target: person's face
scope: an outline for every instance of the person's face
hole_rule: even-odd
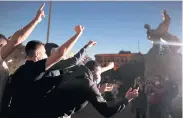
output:
[[[159,78],[157,77],[155,77],[155,84],[156,86],[160,84]]]
[[[155,81],[155,84],[156,86],[160,84],[160,82],[159,81]]]
[[[35,53],[35,57],[37,61],[42,60],[48,57],[46,53],[45,46],[44,45],[40,45],[36,50]]]
[[[2,47],[6,45],[7,43],[6,39],[0,39],[0,47]]]
[[[95,80],[97,84],[99,84],[101,80],[101,67],[96,67],[94,70],[93,74],[94,82]]]

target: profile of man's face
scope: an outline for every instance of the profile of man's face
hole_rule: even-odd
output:
[[[93,74],[93,78],[96,83],[99,84],[101,81],[101,67],[99,66],[97,67],[95,67]]]
[[[6,39],[0,39],[0,46],[2,46],[2,47],[6,45],[7,43]]]
[[[39,45],[35,52],[36,53],[36,57],[39,61],[40,60],[44,59],[48,57],[46,53],[45,46],[44,45],[40,45],[40,47]]]

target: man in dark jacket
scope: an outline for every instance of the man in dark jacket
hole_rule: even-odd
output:
[[[89,48],[95,45],[97,43],[94,41],[89,41],[79,52],[72,57],[64,60],[62,60],[59,62],[53,67],[50,69],[56,68],[60,68],[60,70],[51,70],[53,71],[48,70],[45,74],[44,77],[48,77],[49,78],[59,76],[62,74],[68,71],[69,71],[69,69],[79,64],[82,59],[83,58],[85,53],[87,52],[88,48]],[[47,43],[45,46],[47,55],[50,56],[51,56],[51,55],[59,46],[57,44],[51,43]],[[48,86],[52,85],[49,83],[53,83],[52,89],[55,87],[52,79],[46,79],[51,82],[46,82],[50,85]],[[50,92],[51,90],[47,91]],[[63,72],[64,70],[65,72]],[[57,81],[59,80],[55,80]],[[54,82],[56,83],[58,82]]]
[[[60,77],[50,78],[44,78],[44,76],[45,72],[51,69],[51,67],[57,63],[61,60],[63,60],[63,58],[72,48],[82,34],[84,29],[84,27],[80,25],[78,25],[74,28],[75,32],[75,35],[58,48],[56,52],[55,52],[50,56],[48,57],[46,53],[45,46],[42,42],[33,40],[33,41],[28,42],[25,48],[25,51],[27,56],[27,60],[25,64],[23,65],[18,69],[16,71],[12,76],[11,86],[11,95],[12,99],[10,107],[6,110],[9,113],[4,113],[3,116],[7,116],[7,118],[12,118],[10,117],[19,118],[23,118],[25,117],[30,118],[34,118],[38,115],[39,115],[42,105],[43,97],[46,93],[45,92],[50,89],[55,82],[59,82]],[[54,79],[51,82],[50,79]],[[6,115],[11,115],[12,116],[8,116]]]
[[[148,105],[147,100],[147,96],[145,92],[145,81],[143,77],[139,77],[135,79],[134,89],[135,88],[139,87],[139,96],[132,101],[132,107],[135,108],[136,114],[136,118],[146,118],[147,107]]]
[[[98,68],[99,64],[98,66],[94,60],[94,65],[88,65],[88,64],[75,66],[71,74],[64,74],[61,81],[45,98],[43,106],[43,111],[42,116],[46,117],[47,118],[55,118],[59,116],[68,116],[73,114],[73,113],[78,111],[85,107],[89,101],[92,104],[100,114],[108,118],[112,116],[118,112],[122,111],[129,102],[134,98],[138,96],[138,89],[131,90],[133,89],[130,88],[126,94],[125,99],[119,101],[114,104],[109,106],[105,99],[102,97],[97,87],[97,84],[93,82],[93,75],[92,73],[97,66]]]

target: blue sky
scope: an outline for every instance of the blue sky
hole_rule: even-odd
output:
[[[72,52],[76,52],[82,47],[90,40],[95,40],[99,44],[94,48],[90,49],[89,54],[92,58],[94,54],[105,53],[117,53],[121,50],[128,50],[134,52],[138,52],[138,39],[140,43],[140,51],[145,54],[150,49],[152,45],[146,38],[146,32],[143,27],[145,23],[150,24],[152,28],[156,28],[162,20],[161,13],[161,9],[166,9],[172,19],[170,27],[169,32],[177,36],[182,40],[182,2],[161,2],[157,1],[151,2],[147,2],[143,1],[139,2],[127,2],[123,1],[113,2],[72,2],[54,1],[52,5],[52,10],[50,42],[58,43],[59,45],[63,43],[72,36],[75,34],[73,29],[75,25],[80,24],[84,26],[85,30],[82,36],[74,47]],[[32,20],[36,13],[42,2],[2,2],[1,0],[0,5],[0,33],[2,33],[8,37],[14,33],[18,29],[25,25]],[[49,2],[46,2],[45,11],[46,17],[36,28],[31,35],[24,44],[31,40],[40,40],[46,43],[46,37],[48,20],[48,16]]]

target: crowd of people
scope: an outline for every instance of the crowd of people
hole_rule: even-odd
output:
[[[171,79],[173,78],[165,77],[164,78],[159,75],[156,75],[153,80],[145,80],[145,79],[141,77],[136,78],[135,81],[134,88],[139,87],[139,95],[137,98],[133,100],[132,105],[132,111],[136,111],[136,118],[140,118],[141,115],[144,118],[145,118],[148,116],[151,118],[168,118],[173,117],[172,108],[172,101],[178,94],[178,85]]]
[[[139,87],[139,96],[132,100],[131,109],[131,111],[134,115],[135,113],[136,118],[172,118],[174,115],[172,111],[172,103],[173,99],[177,96],[179,91],[178,86],[178,84],[173,80],[171,79],[174,79],[167,76],[168,77],[161,77],[160,75],[156,75],[153,80],[148,80],[143,77],[138,77],[134,79],[134,85],[133,87],[134,89]],[[122,97],[121,94],[123,94],[124,91],[120,91],[122,90],[120,88],[124,86],[121,80],[109,80],[100,85],[103,91],[103,93],[102,91],[104,98],[108,101],[116,101]],[[103,89],[104,87],[102,86],[107,86],[107,88]]]
[[[43,4],[38,11],[36,15],[30,23],[13,34],[12,36],[7,39],[4,35],[0,34],[0,117],[5,118],[42,118],[40,117],[49,118],[56,118],[65,116],[69,116],[82,109],[90,102],[100,114],[107,118],[108,118],[121,111],[131,102],[132,106],[131,112],[136,113],[136,118],[145,118],[148,116],[151,118],[168,118],[168,115],[173,115],[171,112],[171,106],[172,100],[178,95],[178,87],[172,80],[172,78],[168,77],[163,78],[158,75],[152,80],[147,80],[143,77],[139,77],[135,79],[134,86],[128,89],[124,96],[120,95],[122,82],[118,80],[111,82],[107,81],[103,83],[101,77],[102,73],[114,68],[114,62],[110,62],[106,67],[102,67],[99,63],[94,60],[87,60],[84,56],[87,52],[88,49],[96,45],[96,41],[88,41],[84,47],[72,57],[68,58],[67,55],[83,33],[84,31],[84,27],[78,24],[74,29],[76,34],[60,46],[53,43],[49,43],[45,44],[40,41],[32,40],[27,43],[25,47],[25,51],[27,58],[25,64],[20,66],[13,74],[9,76],[8,68],[4,60],[24,41],[25,41],[34,29],[43,19],[45,15],[44,12],[44,8],[45,4]],[[148,24],[144,27],[147,29],[148,39],[150,39],[154,36],[153,31]],[[159,26],[160,28],[165,25],[169,25],[170,18],[164,10],[165,21]],[[116,101],[111,105],[107,105],[110,100]],[[106,96],[112,95],[111,99]],[[165,32],[159,32],[159,34],[163,34]],[[168,34],[162,36],[166,37]]]
[[[43,4],[38,11],[36,15],[30,23],[21,29],[16,32],[7,40],[4,35],[0,35],[1,50],[0,57],[0,73],[0,118],[38,118],[42,117],[47,118],[56,118],[64,116],[69,116],[82,109],[90,102],[96,109],[99,113],[105,117],[110,117],[119,112],[123,110],[129,102],[138,96],[139,88],[130,88],[126,93],[125,97],[121,100],[117,101],[112,105],[108,105],[108,103],[103,97],[100,93],[106,90],[107,86],[101,87],[98,86],[101,80],[101,73],[111,68],[114,63],[110,63],[107,67],[101,67],[100,64],[93,60],[88,61],[84,63],[80,61],[83,60],[83,56],[90,47],[96,45],[96,41],[89,41],[77,54],[70,58],[65,57],[83,33],[84,27],[78,24],[74,29],[76,34],[63,44],[60,46],[55,45],[54,48],[49,49],[49,44],[45,44],[40,41],[32,40],[27,43],[25,47],[25,51],[27,58],[25,64],[21,65],[13,74],[9,76],[8,68],[4,60],[24,41],[25,41],[34,29],[43,19],[45,15],[44,12],[44,8],[45,4]]]

